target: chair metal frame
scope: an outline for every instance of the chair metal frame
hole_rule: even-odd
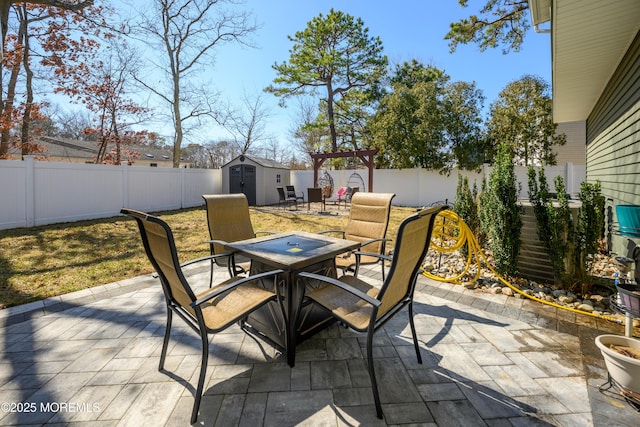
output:
[[[339,280],[316,274],[303,272],[298,276],[311,280],[318,281],[327,285],[309,293],[305,296],[323,307],[342,323],[359,332],[367,332],[366,354],[369,374],[371,380],[377,416],[382,419],[383,415],[373,361],[373,341],[374,333],[403,308],[408,307],[409,321],[418,364],[422,362],[414,321],[413,300],[417,276],[429,247],[435,218],[446,206],[422,210],[404,219],[399,228],[395,245],[395,254],[393,258],[378,254],[370,254],[390,261],[391,265],[389,273],[379,289],[353,276],[342,276]],[[370,309],[369,319],[364,326],[354,325],[354,312],[362,320]],[[406,239],[408,246],[418,240],[422,245],[421,250],[416,253],[404,246]],[[403,274],[407,277],[408,283],[402,283]],[[350,296],[356,297],[348,301],[342,298]],[[359,300],[364,304],[358,304],[352,300]],[[405,258],[410,258],[408,266]],[[400,279],[394,279],[397,273]],[[398,290],[403,293],[394,292]]]
[[[271,301],[280,299],[276,291],[269,292],[265,289],[256,291],[261,294],[246,307],[225,318],[223,323],[214,328],[208,327],[203,310],[208,304],[215,306],[223,304],[224,299],[248,283],[259,281],[270,277],[274,277],[274,290],[278,281],[277,276],[284,270],[275,270],[246,277],[231,277],[203,294],[196,295],[185,277],[179,262],[173,234],[168,224],[159,218],[132,209],[122,209],[121,213],[134,218],[138,225],[146,254],[157,273],[164,293],[167,311],[167,322],[159,364],[159,371],[163,371],[170,337],[173,317],[174,313],[201,337],[202,359],[191,417],[191,424],[196,423],[203,391],[209,352],[209,334],[219,332],[244,319],[251,313]],[[155,250],[163,251],[162,255],[170,255],[171,263],[159,262]],[[247,295],[252,291],[245,288],[242,295]],[[180,295],[173,294],[176,287],[180,290]],[[167,245],[161,249],[153,245]],[[154,244],[148,237],[152,233]]]

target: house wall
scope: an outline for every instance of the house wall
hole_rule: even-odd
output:
[[[614,206],[621,204],[640,204],[640,140],[640,33],[638,33],[587,119],[587,182],[599,180],[609,208],[610,225],[615,227],[617,220]],[[628,255],[627,251],[635,245],[629,238],[619,236],[614,232],[608,232],[609,248],[619,254]]]

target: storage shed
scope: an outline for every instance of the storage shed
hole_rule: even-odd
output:
[[[235,158],[226,164],[222,166],[222,191],[229,194],[240,193],[244,193],[247,197],[249,205],[256,206],[275,204],[279,202],[277,187],[289,185],[290,181],[290,171],[286,166],[278,162],[271,160],[244,154]]]

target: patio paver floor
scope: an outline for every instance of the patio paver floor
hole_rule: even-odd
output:
[[[399,314],[377,333],[374,351],[385,420],[376,419],[363,350],[365,337],[335,324],[298,345],[296,367],[290,368],[279,351],[235,327],[212,337],[206,387],[198,420],[203,425],[283,426],[304,424],[330,426],[359,425],[496,426],[634,426],[640,424],[640,414],[614,393],[600,393],[597,387],[606,381],[606,369],[593,338],[602,333],[624,333],[623,326],[605,322],[567,322],[561,313],[549,314],[528,310],[514,298],[488,300],[472,291],[420,277],[415,300],[416,323],[424,362],[416,363],[406,315]],[[0,311],[0,404],[0,425],[176,426],[188,425],[200,359],[199,337],[176,319],[164,373],[157,371],[166,313],[158,280],[149,275],[54,299]],[[208,266],[189,268],[190,279],[206,287]],[[378,271],[365,270],[365,276],[377,277]]]

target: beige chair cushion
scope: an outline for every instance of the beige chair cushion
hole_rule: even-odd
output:
[[[338,317],[343,320],[353,328],[362,331],[366,330],[370,322],[372,306],[359,298],[348,293],[336,286],[325,286],[307,294],[307,296],[333,312]],[[353,276],[346,275],[341,277],[340,281],[346,283],[375,298],[378,296],[379,289]]]
[[[236,320],[238,313],[245,313],[258,306],[274,296],[274,292],[265,289],[253,282],[241,285],[229,292],[222,294],[206,303],[201,307],[206,326],[211,330],[218,330]],[[197,298],[201,298],[221,287],[242,278],[238,276],[229,279],[198,295]]]

